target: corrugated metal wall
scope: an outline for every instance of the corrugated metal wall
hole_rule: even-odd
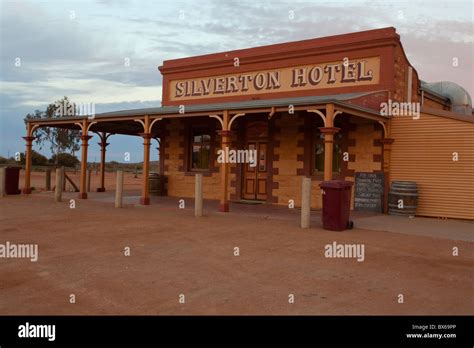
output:
[[[392,124],[391,137],[395,139],[392,146],[391,159],[391,180],[408,180],[417,182],[419,193],[419,202],[417,215],[439,217],[474,219],[474,123],[438,116],[423,113],[418,121],[406,116],[393,117]],[[453,152],[459,153],[459,161],[453,161]]]

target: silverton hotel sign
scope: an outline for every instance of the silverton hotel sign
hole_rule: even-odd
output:
[[[380,61],[379,56],[360,59],[291,67],[261,71],[248,72],[237,74],[231,74],[190,79],[170,81],[170,100],[174,101],[196,99],[258,94],[277,92],[284,92],[314,89],[332,88],[375,84],[379,83]]]

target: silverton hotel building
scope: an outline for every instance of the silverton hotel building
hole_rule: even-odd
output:
[[[86,183],[87,151],[91,131],[100,134],[104,162],[108,135],[121,134],[143,137],[144,167],[141,204],[149,205],[150,146],[152,139],[160,139],[160,165],[155,170],[168,177],[168,196],[194,197],[194,175],[202,172],[204,198],[219,200],[219,211],[229,211],[229,202],[247,200],[287,205],[292,199],[297,207],[301,202],[302,177],[312,177],[312,208],[319,209],[322,204],[320,181],[338,179],[353,181],[360,175],[371,178],[377,173],[382,180],[380,212],[387,212],[389,190],[393,181],[415,181],[418,189],[417,215],[467,219],[474,219],[474,119],[470,96],[462,87],[450,82],[425,83],[407,58],[399,37],[393,27],[165,61],[159,69],[163,77],[162,107],[111,112],[89,116],[64,117],[47,120],[32,120],[27,124],[26,147],[27,160],[24,193],[30,193],[31,149],[36,128],[45,126],[77,129],[82,131],[81,198],[87,198]],[[219,150],[246,150],[256,150],[256,163],[232,163],[218,160]],[[449,65],[443,67],[448,78],[450,70],[456,68]],[[354,204],[356,184],[353,188],[352,208]]]

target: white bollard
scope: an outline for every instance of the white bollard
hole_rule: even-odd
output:
[[[122,208],[123,187],[124,176],[123,175],[123,171],[117,171],[116,191],[115,200],[115,208]]]
[[[310,226],[310,222],[311,200],[311,178],[305,177],[303,177],[302,184],[302,193],[301,216],[301,228],[309,228]]]
[[[4,197],[6,194],[6,169],[7,168],[3,167],[1,168],[0,169],[0,197]]]
[[[202,173],[196,173],[195,176],[195,216],[199,217],[202,216],[203,205],[203,201],[202,180]]]
[[[55,201],[57,202],[61,202],[62,200],[63,184],[64,180],[63,175],[64,175],[64,171],[63,167],[56,169],[56,178],[55,195]]]

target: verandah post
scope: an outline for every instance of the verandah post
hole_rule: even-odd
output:
[[[105,132],[103,132],[99,134],[101,141],[99,144],[101,148],[101,152],[100,173],[100,186],[101,187],[97,188],[97,192],[105,192],[105,167],[106,153],[106,149],[109,144],[108,142],[107,144],[107,137],[108,137]]]
[[[86,176],[87,172],[87,163],[88,141],[93,137],[88,135],[88,126],[87,119],[84,119],[82,123],[82,127],[81,140],[82,142],[81,146],[82,150],[81,157],[81,162],[80,185],[80,189],[79,198],[83,199],[87,199],[87,180]]]
[[[144,128],[147,132],[139,134],[143,137],[144,141],[143,146],[144,144],[144,158],[143,163],[142,194],[140,200],[140,204],[145,205],[150,205],[149,188],[149,169],[150,149],[151,139],[152,135],[149,132],[149,128],[150,123],[149,116],[147,115],[144,122]]]
[[[391,150],[391,146],[395,139],[389,138],[384,138],[380,140],[383,147],[383,162],[384,184],[384,194],[383,201],[384,199],[383,211],[386,215],[388,212],[388,193],[390,189],[390,162]]]
[[[229,212],[228,191],[229,165],[226,161],[222,161],[220,169],[221,173],[221,195],[219,207],[220,212]],[[226,109],[223,113],[222,125],[222,129],[220,133],[221,137],[221,148],[224,152],[230,143],[229,117],[229,113]]]
[[[319,127],[319,129],[324,136],[324,181],[332,180],[333,168],[332,169],[333,159],[333,146],[334,136],[340,129],[334,126],[334,104],[326,104],[326,118],[325,127]]]
[[[32,142],[36,138],[32,136],[33,129],[34,130],[29,122],[28,121],[27,128],[27,136],[22,138],[26,141],[25,164],[25,178],[23,192],[25,194],[30,194],[31,192],[31,183],[30,185],[31,177],[31,169],[32,159],[31,161],[32,153]]]

